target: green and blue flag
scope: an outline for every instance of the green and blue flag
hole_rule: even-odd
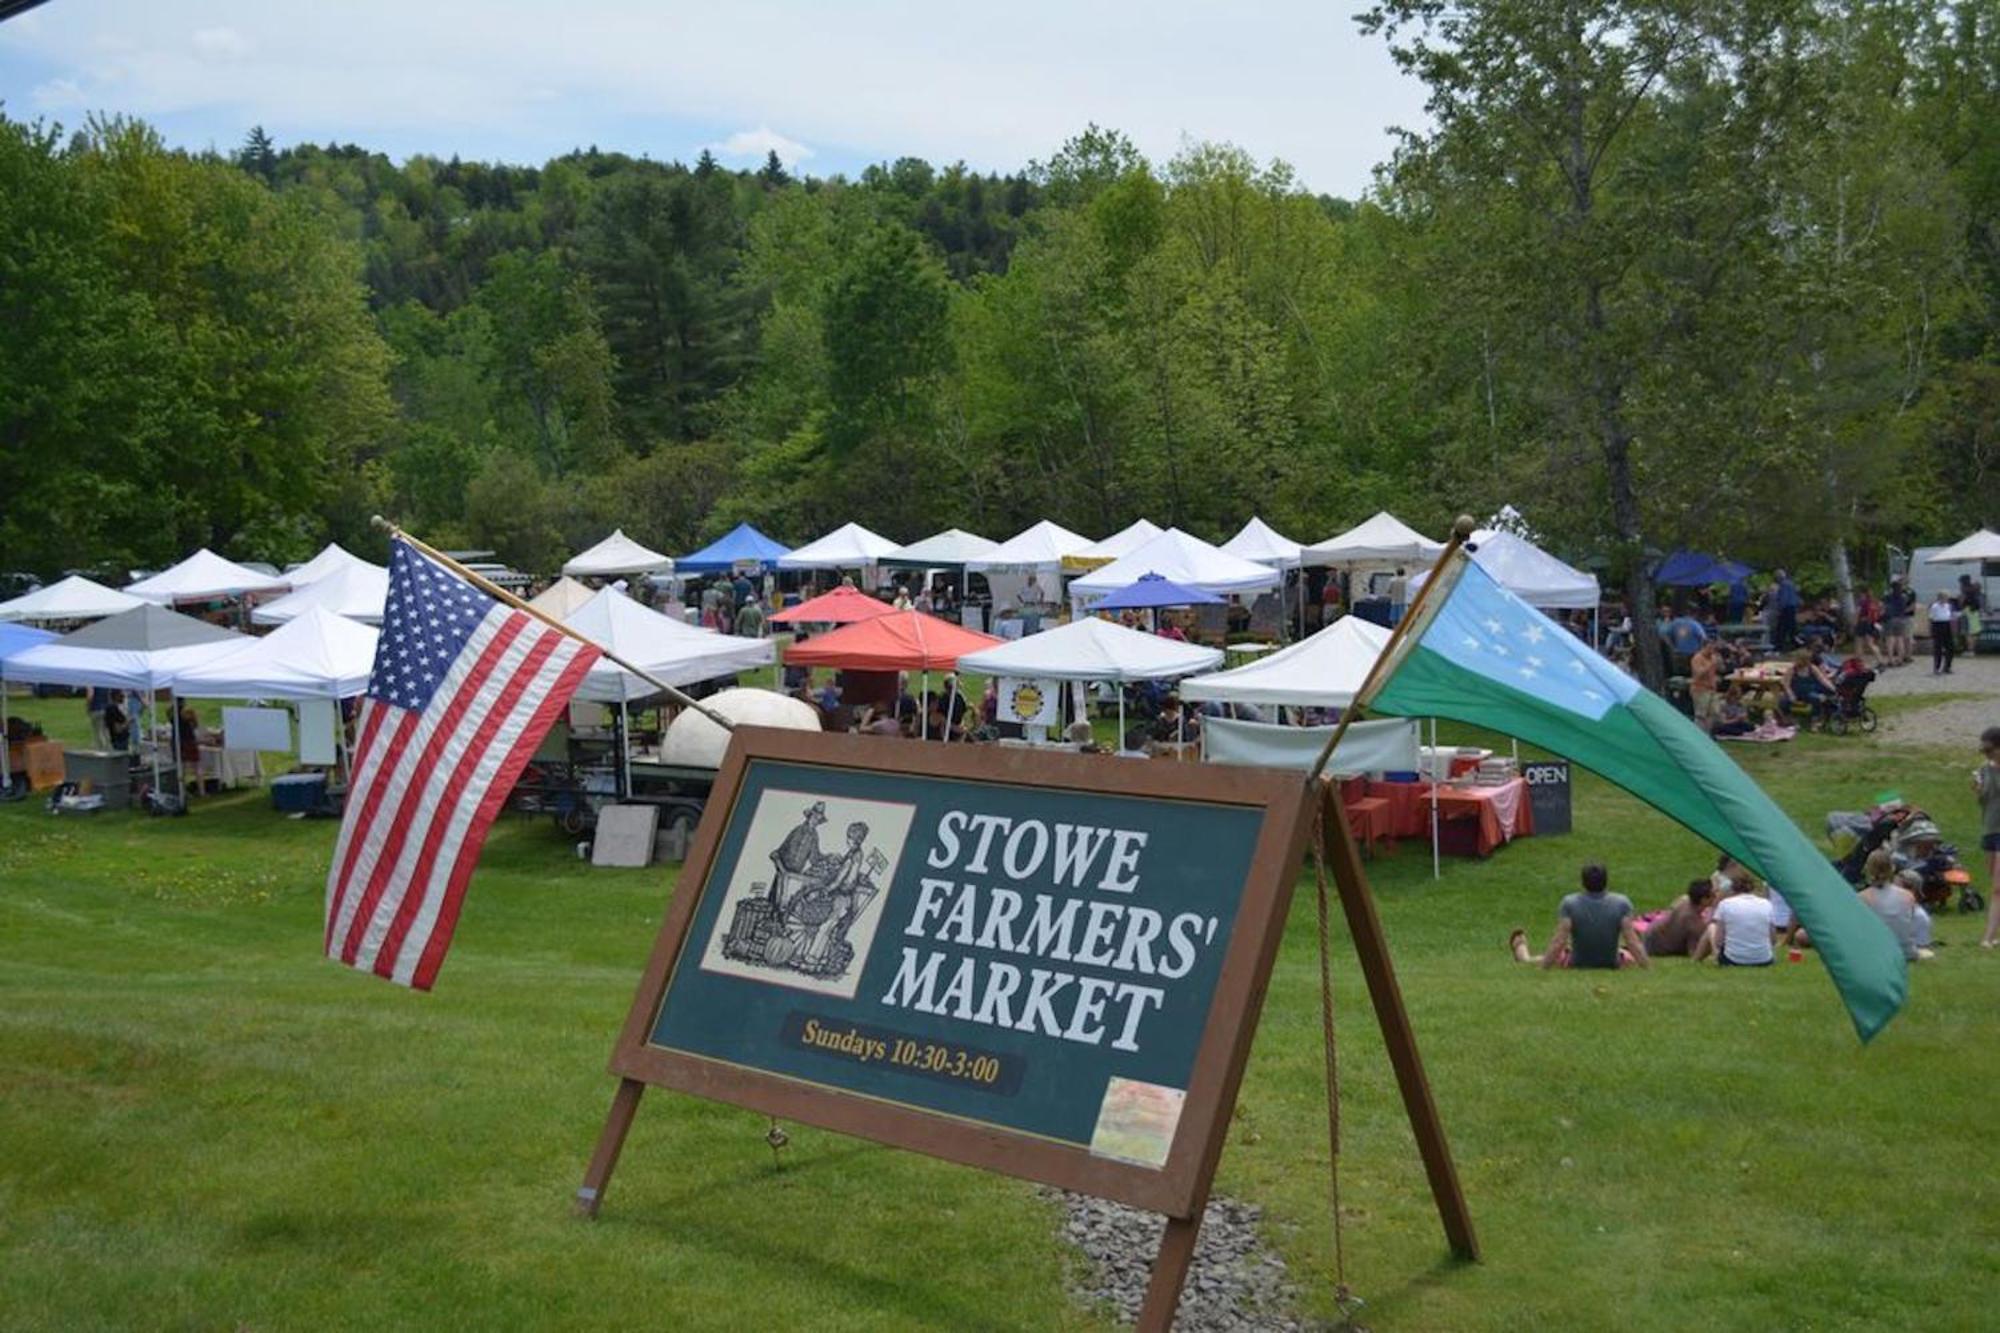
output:
[[[1673,818],[1779,887],[1808,931],[1863,1041],[1877,1034],[1903,1006],[1908,988],[1907,966],[1894,936],[1768,795],[1698,726],[1554,622],[1499,585],[1486,570],[1459,552],[1434,573],[1434,585],[1358,704],[1381,713],[1451,719],[1513,735],[1592,770]]]

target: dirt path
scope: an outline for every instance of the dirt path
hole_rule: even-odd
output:
[[[1906,666],[1882,671],[1870,689],[1870,697],[1883,699],[1926,695],[1975,696],[1946,698],[1934,704],[1885,717],[1878,734],[1889,743],[1906,746],[1939,746],[1960,748],[1973,755],[1979,733],[1987,726],[2000,725],[2000,656],[1958,658],[1951,675],[1933,676],[1926,658]]]

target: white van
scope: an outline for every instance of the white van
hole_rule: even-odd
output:
[[[1930,561],[1931,556],[1948,548],[1943,545],[1916,548],[1909,560],[1909,585],[1916,598],[1913,632],[1916,637],[1928,638],[1928,621],[1925,609],[1939,590],[1957,596],[1959,576],[1970,573],[1978,582],[1983,594],[1983,603],[1989,609],[1994,607],[1996,593],[2000,591],[2000,561],[1987,561],[1979,565],[1968,563],[1935,564]]]

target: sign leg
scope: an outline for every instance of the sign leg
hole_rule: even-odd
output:
[[[1433,1194],[1453,1253],[1462,1260],[1475,1261],[1480,1257],[1473,1225],[1440,1117],[1422,1063],[1359,854],[1341,808],[1336,787],[1328,783],[1324,792],[1327,848],[1343,909]]]
[[[575,1211],[579,1216],[594,1219],[598,1214],[609,1177],[615,1167],[634,1119],[645,1086],[641,1081],[628,1077],[620,1081],[582,1185],[576,1196]]]
[[[1137,1333],[1166,1333],[1171,1328],[1197,1239],[1204,1205],[1188,1218],[1168,1217],[1136,1325]]]

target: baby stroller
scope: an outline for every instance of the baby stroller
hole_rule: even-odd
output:
[[[1824,726],[1835,735],[1845,735],[1852,726],[1864,733],[1874,733],[1878,724],[1878,717],[1865,700],[1867,688],[1876,678],[1876,673],[1857,657],[1849,657],[1842,665],[1836,677],[1836,696],[1829,704],[1824,715]]]
[[[1923,882],[1917,894],[1922,904],[1934,914],[1948,910],[1955,902],[1960,913],[1976,913],[1984,910],[1986,900],[1973,885],[1972,876],[1959,864],[1956,847],[1944,843],[1937,825],[1921,811],[1916,811],[1895,831],[1894,848],[1899,866],[1918,872]]]

